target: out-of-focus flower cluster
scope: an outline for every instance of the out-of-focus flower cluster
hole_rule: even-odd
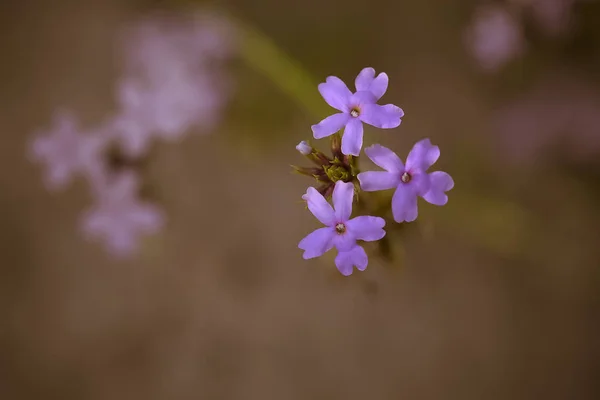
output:
[[[492,2],[486,1],[477,6],[474,12],[470,23],[465,32],[465,42],[468,50],[481,68],[489,72],[495,72],[513,59],[523,55],[528,46],[528,41],[525,34],[525,25],[529,20],[543,35],[550,36],[562,35],[573,24],[573,10],[576,4],[587,0],[505,0]]]
[[[102,241],[112,256],[127,256],[135,253],[140,235],[157,232],[164,225],[165,215],[160,208],[141,198],[142,177],[137,167],[147,156],[153,140],[180,140],[193,128],[209,133],[218,123],[231,91],[230,82],[224,74],[222,65],[235,51],[235,33],[233,27],[222,17],[204,12],[190,15],[162,15],[149,17],[130,25],[119,40],[121,58],[123,62],[123,73],[116,86],[117,111],[96,127],[89,129],[81,128],[74,113],[66,110],[57,111],[51,128],[36,135],[30,143],[29,153],[32,159],[45,167],[44,181],[49,190],[62,190],[76,177],[82,177],[88,182],[94,205],[82,214],[81,229],[86,237]]]
[[[365,250],[357,241],[377,241],[384,238],[388,205],[382,210],[365,208],[359,197],[360,193],[394,189],[391,205],[393,220],[398,223],[415,221],[418,215],[417,198],[421,197],[431,204],[444,205],[448,200],[446,193],[454,187],[453,179],[447,173],[439,171],[427,172],[440,156],[439,148],[426,139],[416,143],[404,163],[393,151],[377,144],[364,149],[368,158],[385,171],[359,172],[358,161],[363,146],[363,123],[384,129],[398,128],[404,113],[402,109],[392,104],[382,105],[376,104],[387,90],[389,79],[386,73],[376,74],[374,68],[364,68],[355,79],[356,92],[352,93],[341,79],[331,75],[318,88],[325,101],[339,112],[328,117],[312,127],[314,139],[331,137],[331,158],[302,140],[295,149],[318,166],[312,168],[294,167],[296,172],[316,178],[318,188],[309,187],[303,197],[310,211],[325,227],[316,230],[301,240],[298,247],[304,251],[303,258],[308,259],[318,257],[335,247],[338,252],[335,263],[339,271],[346,276],[352,274],[355,265],[361,272],[368,266],[368,257]],[[355,197],[365,214],[351,218]],[[333,207],[327,202],[328,197],[332,199]],[[343,128],[343,136],[339,133]]]
[[[568,70],[557,70],[542,77],[526,92],[521,94],[511,102],[497,109],[492,120],[494,137],[506,150],[505,154],[518,164],[531,166],[536,163],[545,163],[544,155],[555,156],[559,153],[562,160],[592,161],[597,159],[600,152],[600,94],[595,86]]]

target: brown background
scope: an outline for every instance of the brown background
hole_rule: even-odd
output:
[[[407,114],[401,127],[391,133],[368,129],[366,143],[382,142],[405,154],[417,139],[428,137],[443,150],[437,168],[451,172],[457,184],[443,209],[420,202],[420,221],[409,228],[397,248],[403,258],[390,266],[372,256],[368,270],[343,279],[334,268],[332,257],[304,262],[296,243],[318,225],[299,200],[310,180],[289,174],[288,164],[303,163],[294,146],[317,120],[239,59],[229,66],[238,91],[222,126],[210,136],[191,132],[184,144],[156,144],[144,175],[170,219],[162,234],[146,239],[139,257],[129,262],[112,261],[98,244],[84,242],[77,232],[78,217],[91,200],[81,180],[62,193],[48,193],[42,185],[40,167],[26,161],[26,143],[38,128],[47,127],[57,106],[71,106],[87,125],[95,125],[114,109],[114,82],[120,71],[115,44],[117,29],[146,11],[177,6],[169,2],[4,0],[0,5],[0,275],[0,397],[4,399],[574,399],[598,398],[600,365],[600,256],[598,231],[600,195],[599,126],[589,122],[584,140],[578,131],[566,132],[548,150],[517,158],[524,140],[548,141],[555,132],[511,129],[512,136],[498,133],[494,121],[503,120],[503,110],[530,92],[538,105],[550,96],[566,107],[580,101],[598,105],[598,79],[598,7],[590,6],[581,14],[585,29],[574,36],[535,42],[529,53],[497,74],[483,75],[466,55],[462,34],[476,2],[436,1],[327,2],[233,1],[224,4],[268,35],[318,80],[332,73],[351,83],[359,69],[370,65],[392,77],[386,100],[402,106]],[[534,121],[553,114],[542,106]]]

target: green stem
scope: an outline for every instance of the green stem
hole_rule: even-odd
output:
[[[311,115],[317,117],[322,116],[325,112],[322,99],[318,95],[316,82],[301,65],[279,49],[271,39],[257,29],[237,19],[236,24],[241,42],[240,47],[240,57],[247,65],[272,81],[280,90],[293,99]]]

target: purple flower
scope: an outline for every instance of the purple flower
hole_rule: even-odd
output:
[[[209,132],[220,122],[223,110],[229,98],[230,82],[224,74],[220,62],[234,51],[229,43],[232,35],[225,21],[199,15],[194,17],[173,14],[144,20],[131,26],[123,38],[125,73],[118,87],[120,112],[115,116],[112,124],[116,135],[125,152],[130,156],[136,157],[144,154],[153,139],[179,140],[192,128],[197,127]]]
[[[102,153],[105,147],[107,137],[100,132],[81,133],[76,119],[72,113],[65,111],[55,113],[53,128],[44,134],[40,135],[31,142],[30,153],[32,160],[46,165],[45,181],[49,189],[55,190],[62,189],[68,184],[75,175],[80,174],[92,176],[103,168]]]
[[[326,227],[317,229],[300,241],[298,247],[304,251],[303,259],[317,258],[334,247],[339,251],[335,261],[338,270],[345,276],[351,275],[355,265],[361,272],[367,268],[368,258],[363,248],[355,242],[359,240],[368,241],[376,241],[385,236],[384,226],[385,222],[382,218],[370,216],[361,216],[350,219],[354,194],[354,184],[337,181],[332,196],[335,211],[320,193],[314,187],[309,187],[306,193],[302,198],[307,201],[308,208],[319,221],[326,225]]]
[[[327,117],[318,124],[312,126],[314,138],[318,139],[329,136],[345,127],[341,148],[344,155],[358,156],[362,147],[363,139],[363,122],[376,127],[385,129],[398,127],[404,114],[402,109],[392,104],[382,105],[375,104],[386,92],[388,85],[388,76],[384,73],[375,76],[375,70],[371,68],[364,68],[356,78],[355,83],[357,92],[352,94],[344,82],[335,76],[329,76],[326,81],[318,86],[319,91],[328,104],[341,112]]]
[[[447,203],[448,198],[445,192],[453,188],[454,183],[449,174],[439,171],[427,173],[427,169],[435,163],[440,155],[439,146],[433,146],[429,139],[423,139],[415,144],[408,156],[405,165],[394,152],[380,145],[374,145],[364,149],[367,156],[377,165],[387,171],[369,171],[358,174],[358,179],[363,190],[368,191],[386,190],[396,187],[392,202],[393,217],[396,222],[410,222],[415,220],[418,214],[417,203],[417,196],[421,196],[429,203],[440,206]]]
[[[92,239],[99,238],[103,240],[109,253],[119,257],[131,255],[137,248],[139,235],[146,233],[148,234],[157,232],[164,223],[164,217],[161,211],[154,205],[142,202],[137,198],[138,182],[137,176],[132,173],[122,173],[111,180],[107,180],[96,188],[96,203],[91,209],[84,213],[81,223],[83,232]]]
[[[147,91],[137,85],[135,81],[130,80],[121,82],[118,89],[118,99],[121,110],[119,114],[115,116],[112,122],[112,127],[124,153],[131,157],[138,157],[146,153],[152,139],[153,127],[151,122],[154,117],[153,112],[153,108],[148,102],[149,97]]]
[[[521,26],[519,22],[513,14],[509,10],[497,5],[490,5],[486,4],[478,8],[473,18],[471,26],[467,29],[465,38],[468,49],[472,55],[482,68],[490,72],[494,72],[514,58],[521,54],[525,48],[525,40]]]

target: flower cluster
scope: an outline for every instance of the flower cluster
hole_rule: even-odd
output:
[[[82,214],[81,229],[86,237],[103,241],[109,253],[118,257],[132,255],[137,248],[140,235],[158,232],[164,222],[164,213],[156,206],[142,199],[143,184],[139,169],[147,156],[153,139],[172,140],[180,139],[193,127],[209,131],[217,122],[227,98],[228,91],[220,74],[219,62],[232,54],[232,29],[226,21],[211,14],[195,14],[190,16],[170,15],[148,18],[132,25],[119,43],[123,43],[124,72],[116,88],[118,110],[96,128],[85,131],[80,128],[76,117],[70,112],[60,111],[55,114],[54,126],[48,131],[37,134],[30,144],[29,152],[32,160],[45,165],[45,185],[52,190],[64,189],[75,176],[82,176],[88,181],[94,205]]]
[[[295,148],[318,166],[312,168],[294,167],[297,172],[315,178],[319,184],[317,188],[309,187],[303,198],[312,214],[327,227],[316,230],[299,242],[299,248],[304,250],[303,259],[317,258],[335,247],[338,252],[335,263],[339,271],[346,276],[351,274],[355,265],[361,271],[367,267],[368,258],[364,248],[356,241],[378,241],[386,235],[384,228],[386,222],[383,217],[375,215],[364,215],[351,218],[354,200],[360,193],[396,189],[390,203],[394,221],[398,223],[414,221],[418,216],[417,197],[421,197],[431,204],[444,205],[448,200],[446,193],[455,185],[448,173],[439,171],[427,172],[440,156],[439,148],[426,139],[417,142],[409,153],[405,163],[391,150],[378,144],[366,148],[365,153],[370,160],[385,171],[360,172],[358,166],[363,140],[363,123],[385,129],[398,127],[404,114],[402,109],[392,104],[378,105],[377,101],[386,93],[389,79],[386,73],[376,74],[374,68],[364,68],[355,80],[356,92],[352,93],[343,81],[330,75],[318,88],[325,101],[340,112],[326,118],[311,128],[315,139],[331,136],[332,158],[303,141]],[[334,208],[327,202],[332,199]],[[343,136],[338,132],[343,129]]]

